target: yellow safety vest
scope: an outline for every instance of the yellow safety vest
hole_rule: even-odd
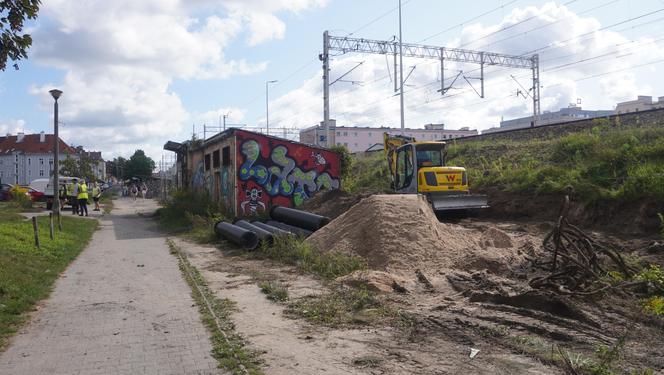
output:
[[[79,190],[77,198],[80,199],[88,199],[88,195],[87,186],[85,183],[81,183],[80,185],[79,183]]]
[[[73,195],[74,186],[73,183],[68,183],[70,184],[66,184],[66,192],[67,196],[69,196]]]
[[[96,186],[95,185],[92,189],[92,194],[94,198],[96,198],[100,197],[100,188]]]

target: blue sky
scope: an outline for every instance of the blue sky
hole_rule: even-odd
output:
[[[262,127],[265,121],[265,80],[280,80],[270,87],[270,127],[295,129],[313,125],[322,119],[320,54],[324,29],[339,37],[358,31],[352,36],[387,40],[397,33],[397,1],[355,0],[195,0],[97,1],[45,0],[38,21],[29,25],[35,44],[17,72],[10,68],[0,74],[0,131],[4,133],[49,131],[52,127],[52,103],[47,90],[56,86],[65,92],[61,100],[62,135],[66,142],[104,151],[107,158],[142,148],[155,158],[162,154],[161,147],[167,139],[180,140],[190,136],[193,123],[200,133],[203,124],[216,124],[221,114],[230,113],[229,122]],[[664,96],[661,60],[664,56],[664,1],[584,0],[554,2],[517,0],[458,2],[426,0],[403,0],[404,41],[515,54],[547,46],[542,52],[542,110],[555,110],[579,99],[587,109],[611,109],[617,101],[633,99],[638,95]],[[511,73],[528,88],[529,71],[487,69],[486,99],[479,99],[466,84],[457,83],[447,98],[440,98],[436,61],[404,60],[405,70],[415,67],[406,90],[407,126],[420,127],[429,122],[444,122],[450,128],[468,127],[482,129],[496,126],[500,119],[529,115],[531,103],[518,97]],[[333,79],[360,62],[364,64],[347,77],[362,84],[339,83],[332,87],[331,112],[339,125],[398,126],[398,99],[392,97],[392,76],[384,57],[350,54],[334,57],[331,75]],[[450,81],[460,69],[468,72],[476,67],[450,63],[446,76]]]

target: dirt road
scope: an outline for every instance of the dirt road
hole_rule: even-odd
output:
[[[115,210],[100,219],[100,230],[95,233],[90,244],[59,279],[49,299],[40,304],[31,321],[12,341],[7,351],[0,356],[0,374],[217,374],[217,362],[210,356],[211,346],[208,333],[200,321],[199,314],[190,295],[190,288],[182,278],[175,258],[170,254],[163,234],[157,231],[152,220],[140,217],[137,213],[154,211],[156,204],[150,200],[138,200],[135,204],[129,199],[114,200]]]

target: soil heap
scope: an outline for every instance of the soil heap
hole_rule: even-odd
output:
[[[370,269],[391,272],[405,271],[410,275],[414,269],[434,272],[448,268],[471,270],[487,269],[496,273],[505,272],[522,259],[515,245],[517,241],[501,230],[491,227],[480,230],[473,228],[465,228],[459,225],[439,222],[430,205],[424,197],[416,195],[390,195],[373,195],[363,199],[340,216],[308,238],[308,242],[321,251],[337,251],[363,257]]]

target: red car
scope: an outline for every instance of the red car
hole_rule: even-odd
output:
[[[44,195],[44,192],[38,191],[32,188],[28,188],[28,190],[26,194],[30,196],[32,201],[35,202],[40,201]]]

